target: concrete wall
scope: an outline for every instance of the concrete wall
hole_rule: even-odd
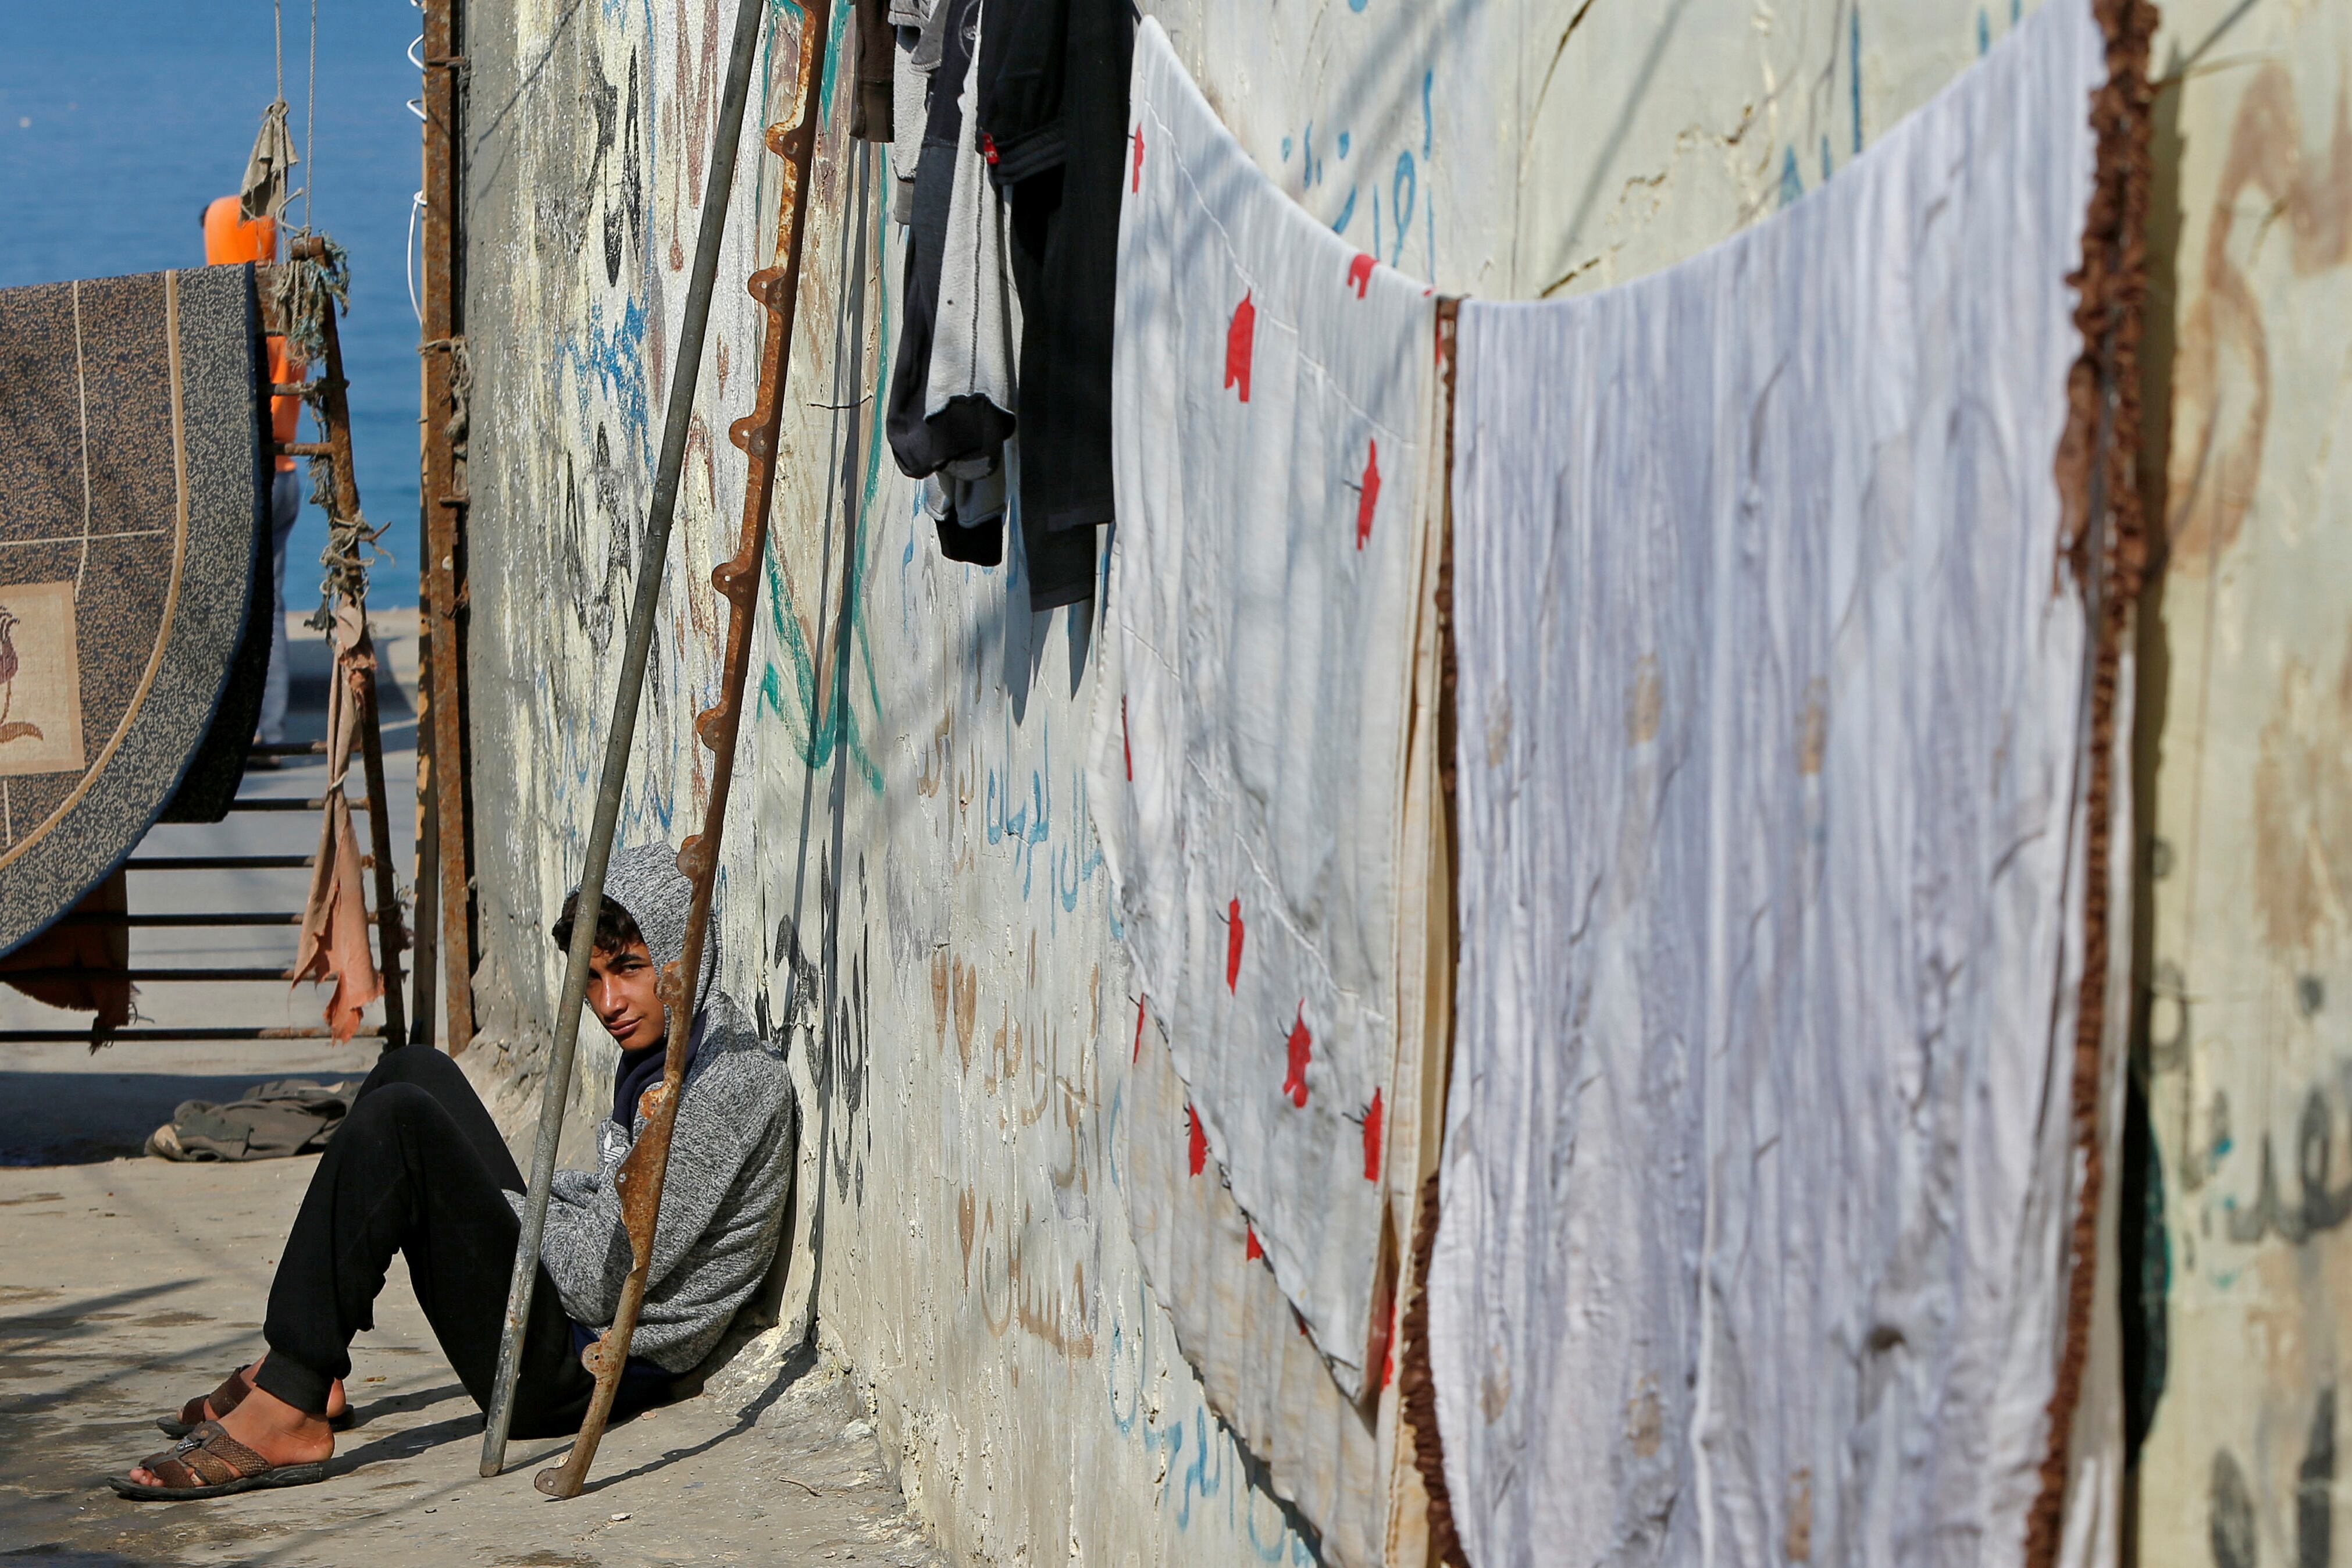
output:
[[[2140,1559],[2145,1564],[2314,1565],[2352,1559],[2333,1523],[2339,1496],[2337,1386],[2352,1350],[2344,1314],[2352,1291],[2352,5],[2260,3],[2222,28],[2237,6],[2202,0],[2170,7],[2155,63],[2169,82],[2159,104],[2151,383],[2162,392],[2144,487],[2169,540],[2169,565],[2144,618],[2140,750],[2146,889],[2140,955],[2147,1007],[2140,1059],[2154,1142],[2146,1188],[2159,1222],[2146,1254],[2147,1294],[2163,1302],[2136,1402],[2155,1411],[2139,1472]]]
[[[808,1097],[802,1247],[824,1334],[864,1379],[913,1503],[966,1558],[1202,1563],[1312,1559],[1312,1548],[1217,1425],[1138,1270],[1120,1186],[1120,1099],[1133,1007],[1079,763],[1094,674],[1084,612],[1029,616],[1017,564],[990,572],[942,563],[877,432],[902,266],[878,153],[846,141],[841,10],[822,47],[830,79],[753,687],[722,886],[725,980],[796,1040]],[[2283,1240],[2287,1214],[2341,1220],[2332,1169],[2313,1208],[2307,1103],[2351,1143],[2352,1078],[2323,1042],[2344,975],[2347,882],[2345,542],[2323,510],[2345,377],[2344,310],[2319,308],[2344,250],[2344,5],[2262,0],[2177,93],[2180,399],[2166,513],[2183,542],[2161,622],[2170,678],[2155,816],[2173,873],[2156,883],[2158,975],[2194,1002],[2158,1011],[2156,1096],[2175,1230],[2174,1389],[2259,1369],[2270,1390],[2185,1433],[2175,1397],[2159,1408],[2147,1517],[2192,1556],[2218,1436],[2266,1533],[2292,1533],[2320,1370],[2333,1237]],[[730,8],[706,0],[477,0],[468,5],[467,317],[475,374],[471,584],[483,1075],[520,1114],[537,1091],[558,964],[543,932],[584,841],[684,291]],[[1520,297],[1604,287],[1674,262],[1811,190],[2014,24],[2015,0],[1664,1],[1162,0],[1153,9],[1243,142],[1289,193],[1362,246],[1447,289]],[[738,285],[772,245],[774,165],[748,128],[624,835],[681,837],[698,817],[708,763],[688,724],[711,694],[723,616],[706,583],[740,515],[742,466],[722,433],[751,403],[758,319]],[[772,120],[792,77],[798,12],[778,0],[766,59]],[[610,1050],[585,1039],[580,1109],[607,1096]],[[2230,6],[2195,0],[2168,34],[2190,48]],[[2275,1204],[2261,1206],[2256,1149],[2276,1144]],[[2221,1238],[2275,1212],[2259,1242]]]

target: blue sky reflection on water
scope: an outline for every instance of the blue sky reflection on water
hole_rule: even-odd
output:
[[[0,0],[0,288],[201,264],[200,210],[210,198],[235,191],[262,112],[275,93],[271,6],[268,0],[100,0],[66,5]],[[352,310],[341,323],[362,508],[371,523],[389,524],[371,602],[386,606],[415,604],[417,572],[417,328],[404,275],[410,209],[420,174],[419,122],[404,103],[419,92],[419,75],[405,56],[422,16],[407,0],[320,0],[316,134],[305,123],[311,10],[299,0],[283,4],[286,89],[297,146],[316,177],[311,224],[346,246],[352,262]],[[315,604],[317,555],[326,541],[323,513],[307,503],[290,546],[286,595],[289,610]],[[302,221],[299,198],[288,216]]]

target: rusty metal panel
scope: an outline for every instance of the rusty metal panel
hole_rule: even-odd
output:
[[[420,930],[419,973],[440,973],[448,1049],[461,1052],[474,1037],[473,978],[475,942],[465,697],[465,514],[470,500],[466,475],[470,376],[464,339],[462,286],[458,274],[462,173],[458,147],[464,60],[458,51],[460,0],[425,0],[423,52],[424,162],[422,336],[423,366],[420,601],[424,661],[417,742],[420,809],[433,816],[429,833],[420,822],[418,875],[436,879],[430,898],[420,887],[420,928],[428,911],[437,916],[437,931]],[[429,1029],[431,1001],[420,989],[416,1011]]]

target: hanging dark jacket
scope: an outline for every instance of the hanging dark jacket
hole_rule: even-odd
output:
[[[1012,202],[1014,275],[1023,313],[1020,499],[1025,515],[1054,531],[1081,529],[1112,521],[1111,370],[1117,251],[1135,18],[1128,0],[991,0],[982,20],[976,113],[992,175]]]
[[[889,19],[888,0],[854,0],[856,66],[856,81],[851,109],[850,133],[856,139],[883,142],[894,140],[893,95],[897,30]]]
[[[976,16],[984,29],[987,8],[975,0],[940,0],[945,8],[941,57],[932,78],[908,230],[901,333],[893,362],[885,429],[896,461],[909,477],[938,479],[948,503],[933,510],[941,552],[952,560],[993,566],[1003,560],[1003,512],[1000,507],[967,516],[972,497],[992,493],[985,477],[997,472],[1016,426],[1015,416],[982,395],[956,395],[929,409],[929,383],[957,163],[975,131],[965,124],[959,101],[971,57]],[[1097,563],[1092,534],[1051,533],[1027,503],[1025,483],[1020,514],[1031,609],[1043,610],[1083,600],[1091,595]],[[1024,442],[1019,449],[1024,474],[1029,458]]]

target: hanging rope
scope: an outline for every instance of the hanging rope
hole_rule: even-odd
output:
[[[283,91],[282,30],[278,42],[277,96],[265,110],[240,186],[240,215],[247,220],[266,216],[276,221],[290,198],[289,191],[291,171],[299,160],[287,123],[288,107]],[[273,17],[277,16],[277,5],[273,1]]]
[[[307,364],[320,360],[325,353],[325,312],[332,303],[349,314],[349,262],[343,247],[331,238],[320,238],[323,259],[302,257],[289,260],[277,271],[276,301],[289,352]]]
[[[317,142],[315,121],[316,80],[316,55],[318,37],[318,16],[317,0],[311,0],[305,127],[313,147],[313,165],[302,187],[304,205],[304,233],[313,233],[311,195],[316,184],[315,158]]]
[[[349,265],[345,249],[329,237],[315,237],[278,269],[274,301],[289,353],[305,363],[317,363],[331,376],[337,365],[328,355],[328,312],[349,310]],[[364,603],[372,564],[389,556],[376,544],[382,530],[369,526],[356,506],[344,504],[345,487],[338,483],[337,458],[329,452],[310,457],[310,499],[328,518],[328,542],[321,553],[321,607],[309,624],[321,631],[331,629],[337,601]],[[327,377],[306,384],[305,398],[311,403],[313,421],[324,431],[327,426],[318,402],[331,389]]]

